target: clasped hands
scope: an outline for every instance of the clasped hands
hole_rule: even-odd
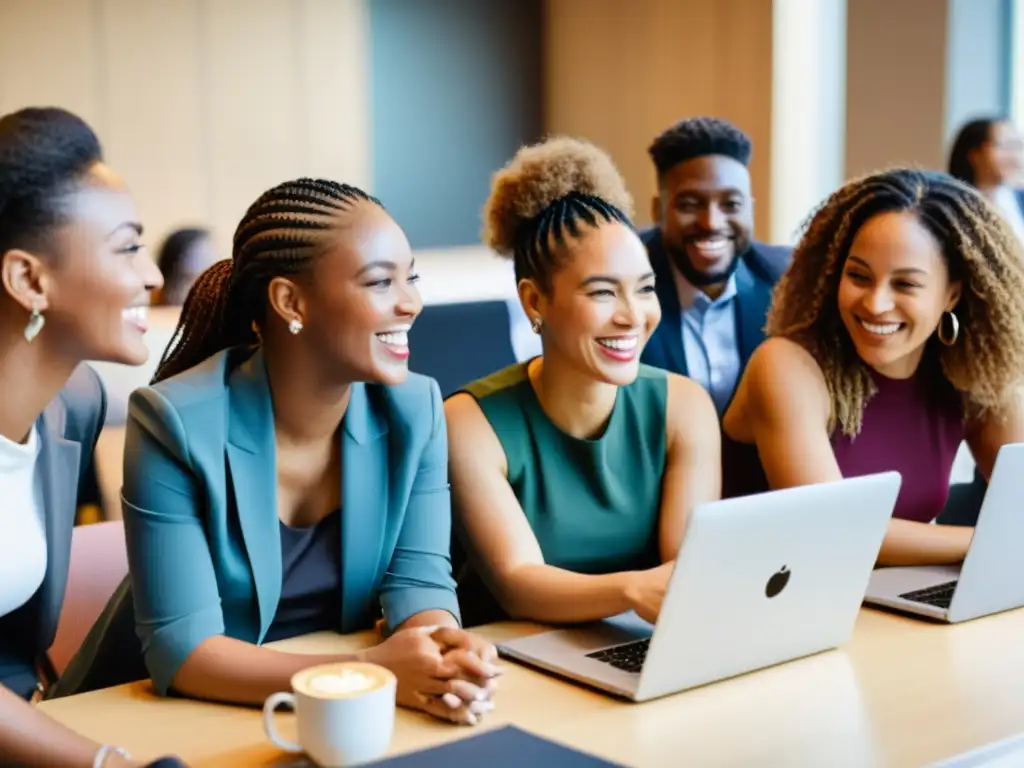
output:
[[[461,629],[450,627],[425,626],[399,630],[381,644],[361,652],[362,659],[389,669],[397,676],[397,705],[424,711],[441,719],[474,726],[484,714],[494,709],[493,698],[502,669],[496,665],[497,651],[492,644]]]

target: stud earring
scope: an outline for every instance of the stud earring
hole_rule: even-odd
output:
[[[293,335],[297,335],[303,328],[303,324],[301,320],[297,318],[293,318],[288,324],[288,328],[289,332]]]
[[[30,343],[36,338],[43,328],[45,324],[45,319],[38,306],[34,304],[32,310],[29,320],[24,330],[24,337],[26,341]]]
[[[543,320],[539,317],[535,317],[531,323],[531,327],[532,331],[536,334],[540,334],[543,324]]]

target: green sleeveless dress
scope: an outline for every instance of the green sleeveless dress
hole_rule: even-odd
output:
[[[538,541],[546,564],[583,574],[601,574],[649,568],[660,564],[658,536],[662,479],[666,453],[667,374],[664,370],[642,365],[636,381],[619,389],[605,433],[594,439],[578,439],[564,433],[545,414],[528,379],[526,363],[518,363],[461,389],[475,398],[505,451],[511,486]],[[459,598],[466,626],[507,618],[476,573],[466,566],[459,575]]]

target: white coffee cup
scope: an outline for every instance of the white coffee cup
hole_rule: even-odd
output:
[[[269,739],[280,749],[293,753],[304,752],[322,768],[346,768],[377,759],[387,751],[394,729],[397,681],[393,673],[377,665],[361,662],[343,662],[308,668],[297,673],[291,679],[292,692],[279,692],[268,697],[263,708],[264,729]],[[275,710],[284,703],[290,704],[297,714],[298,744],[283,740],[277,732],[273,721]]]

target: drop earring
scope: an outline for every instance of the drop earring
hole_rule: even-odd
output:
[[[539,317],[535,317],[531,323],[531,327],[532,331],[536,334],[540,334],[543,324],[543,320]]]
[[[36,338],[43,328],[45,324],[45,319],[40,309],[34,303],[29,320],[24,330],[24,337],[26,341],[30,343]]]
[[[293,318],[288,324],[288,328],[289,332],[293,335],[297,335],[304,328],[303,324],[301,320],[297,318]]]

